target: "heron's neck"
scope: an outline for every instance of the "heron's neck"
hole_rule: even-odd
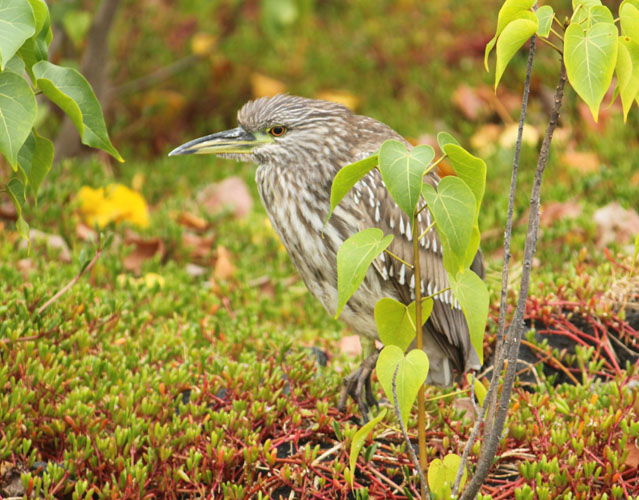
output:
[[[284,205],[306,203],[325,215],[328,210],[332,182],[337,170],[332,168],[312,168],[307,166],[299,168],[282,167],[266,164],[261,164],[256,171],[256,182],[265,207],[268,212]]]

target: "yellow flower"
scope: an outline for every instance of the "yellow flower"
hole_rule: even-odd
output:
[[[102,228],[112,222],[118,222],[127,221],[139,227],[145,228],[149,226],[149,220],[148,207],[146,201],[142,195],[121,184],[110,184],[105,188],[94,189],[88,186],[83,187],[78,191],[77,197],[80,203],[80,209],[87,224],[91,226],[95,224]]]

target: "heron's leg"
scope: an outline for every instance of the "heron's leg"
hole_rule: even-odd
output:
[[[362,416],[364,422],[368,422],[368,411],[371,406],[377,406],[377,401],[373,395],[371,381],[371,376],[376,364],[379,353],[376,349],[374,352],[364,359],[359,368],[343,379],[343,384],[338,405],[338,409],[343,412],[345,409],[347,397],[350,395],[357,404]]]

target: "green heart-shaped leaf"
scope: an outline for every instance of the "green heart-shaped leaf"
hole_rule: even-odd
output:
[[[394,345],[388,345],[381,351],[376,366],[378,379],[389,401],[394,402],[393,387],[393,377],[397,368],[396,385],[397,398],[402,418],[405,424],[420,387],[424,384],[428,374],[429,364],[427,355],[421,350],[413,349],[405,357],[402,350]]]
[[[494,47],[498,38],[509,23],[518,18],[521,12],[528,11],[532,8],[535,0],[506,0],[500,9],[498,16],[497,29],[494,37],[487,43],[485,50],[484,63],[487,72],[489,70],[488,63],[488,58],[490,53]]]
[[[451,492],[461,461],[461,457],[455,454],[449,454],[445,456],[443,461],[439,459],[433,459],[430,464],[428,470],[428,485],[431,492],[435,494],[438,499],[447,499],[451,497]],[[465,482],[467,473],[464,469],[464,471],[460,485],[461,487]]]
[[[615,70],[617,77],[617,86],[622,103],[625,121],[632,105],[639,92],[639,45],[627,36],[619,37],[619,44],[617,60]]]
[[[590,15],[591,9],[592,7],[601,6],[602,4],[600,0],[572,0],[573,14],[573,18],[571,19],[571,23],[580,24],[587,20]]]
[[[483,340],[488,313],[489,299],[489,294],[486,285],[482,279],[471,270],[467,269],[452,276],[449,272],[448,277],[452,292],[459,303],[465,316],[468,325],[471,342],[477,353],[480,361],[483,363]]]
[[[530,37],[536,33],[538,26],[538,20],[534,13],[527,11],[523,11],[519,13],[518,18],[513,20],[506,26],[497,40],[496,55],[495,90],[509,62],[517,51],[523,46]]]
[[[639,7],[627,1],[621,5],[619,10],[621,30],[623,35],[629,37],[638,44],[639,42]]]
[[[88,81],[75,69],[58,66],[43,60],[33,65],[33,72],[36,77],[38,86],[42,92],[66,113],[79,131],[83,143],[89,146],[101,149],[110,154],[119,161],[124,160],[110,142],[100,105]]]
[[[576,24],[571,24],[566,30],[564,38],[564,59],[568,80],[578,94],[588,105],[595,121],[597,121],[599,108],[602,101],[611,82],[616,63],[618,47],[618,38],[616,25],[608,23],[597,23],[586,29]]]
[[[605,6],[601,5],[597,5],[590,8],[590,21],[591,25],[599,23],[614,23],[614,18],[611,11]]]
[[[459,142],[450,133],[442,131],[438,133],[437,138],[437,142],[441,150],[444,151],[444,146],[448,144],[453,144],[459,146]]]
[[[37,193],[42,182],[51,168],[54,156],[54,147],[52,142],[48,139],[40,136],[33,130],[20,150],[18,157],[19,165],[26,177],[37,201]]]
[[[359,161],[345,166],[338,171],[333,180],[331,189],[330,208],[325,222],[327,222],[335,209],[344,197],[353,187],[356,183],[373,169],[377,164],[379,156],[375,154]]]
[[[0,0],[1,29],[0,42],[0,70],[4,71],[5,65],[9,61],[28,38],[35,34],[36,30],[36,20],[30,4],[28,0]]]
[[[0,77],[0,151],[8,160],[15,169],[17,168],[18,152],[29,135],[35,120],[37,106],[35,97],[32,89],[24,78],[12,72],[1,72]]]
[[[538,24],[537,35],[544,38],[548,37],[550,32],[554,16],[554,12],[552,7],[548,5],[545,5],[538,8],[535,14],[538,20]]]
[[[385,250],[393,239],[393,235],[384,236],[383,232],[377,228],[368,228],[349,237],[339,248],[337,255],[338,299],[336,318],[340,315],[347,302],[359,287],[364,279],[371,263],[381,252]]]
[[[440,240],[446,240],[449,248],[458,264],[458,270],[463,269],[463,265],[475,222],[476,218],[476,201],[473,193],[463,180],[454,176],[447,176],[440,181],[436,190],[429,184],[424,185],[423,196],[435,221]]]
[[[405,144],[395,140],[387,140],[382,145],[379,155],[379,167],[385,186],[398,206],[412,219],[416,206],[421,195],[422,181],[425,172],[435,155],[434,150],[431,146],[423,145],[418,146],[408,151]]]
[[[416,336],[416,312],[415,301],[407,306],[391,298],[382,298],[376,303],[374,314],[380,339],[384,345],[397,345],[404,353]],[[428,298],[422,300],[422,326],[426,321],[432,312],[433,304],[432,299]]]
[[[477,216],[484,196],[486,181],[486,163],[481,159],[471,154],[459,145],[447,144],[443,148],[458,177],[464,181],[474,194],[477,207]]]

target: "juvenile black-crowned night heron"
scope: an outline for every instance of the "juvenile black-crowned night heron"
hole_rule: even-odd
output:
[[[411,147],[406,140],[386,125],[369,117],[357,115],[340,104],[287,95],[249,101],[238,112],[239,127],[197,139],[178,147],[169,155],[218,153],[221,157],[257,163],[256,180],[259,192],[270,220],[311,294],[319,300],[330,314],[335,315],[337,304],[337,251],[345,239],[364,228],[376,227],[395,236],[388,250],[409,263],[412,259],[413,246],[410,222],[386,190],[378,170],[374,169],[358,183],[339,205],[324,228],[333,179],[340,168],[377,152],[386,139],[396,139]],[[339,406],[343,409],[347,394],[354,396],[365,418],[367,405],[375,403],[370,387],[370,377],[375,357],[373,341],[378,338],[374,315],[375,304],[382,297],[391,297],[408,305],[414,298],[415,279],[412,270],[383,252],[371,266],[362,285],[349,301],[340,317],[362,340],[370,355],[358,370],[345,379]],[[463,314],[451,291],[435,295],[433,311],[423,329],[423,345],[431,363],[427,383],[446,386],[467,369],[480,367],[478,357],[470,342],[468,328]],[[442,248],[434,229],[420,240],[422,278],[419,285],[423,294],[430,295],[449,286],[442,261]],[[420,234],[431,224],[431,214],[426,210],[419,215]],[[483,278],[483,261],[479,251],[471,268]],[[440,179],[431,172],[426,180],[435,186]]]

